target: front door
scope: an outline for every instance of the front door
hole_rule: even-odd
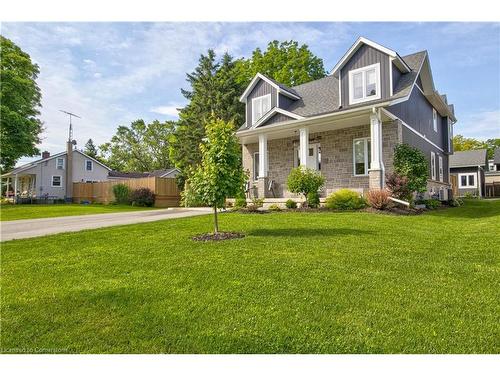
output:
[[[308,147],[308,154],[306,164],[307,167],[315,170],[319,170],[319,144],[310,144]]]

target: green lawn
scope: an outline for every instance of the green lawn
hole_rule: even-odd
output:
[[[221,229],[245,232],[246,238],[218,243],[192,242],[191,236],[211,229],[211,216],[203,216],[6,242],[2,244],[1,314],[1,347],[4,352],[135,353],[500,353],[500,230],[500,201],[470,201],[464,207],[438,211],[419,216],[393,216],[368,213],[316,213],[220,214]]]
[[[88,205],[78,204],[46,204],[24,205],[21,204],[17,205],[0,205],[0,221],[6,221],[26,219],[44,218],[66,216],[73,216],[93,214],[108,213],[151,209],[153,208],[141,207],[135,207],[127,205],[108,205],[92,204]]]

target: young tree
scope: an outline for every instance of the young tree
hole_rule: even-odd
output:
[[[1,106],[0,115],[0,168],[4,170],[12,168],[22,156],[34,156],[40,153],[36,146],[40,141],[40,134],[43,130],[41,121],[37,118],[41,104],[41,92],[36,82],[39,72],[39,67],[31,61],[30,56],[8,39],[0,35],[0,48],[1,52],[0,67],[0,102]]]
[[[137,120],[131,123],[130,127],[124,126],[119,126],[111,141],[100,146],[100,150],[106,157],[106,162],[111,168],[126,171],[135,171],[142,172],[151,171],[157,169],[165,169],[171,167],[172,163],[170,161],[168,153],[169,147],[169,142],[174,126],[173,121],[168,121],[161,123],[156,120],[147,125],[143,120]]]
[[[243,190],[244,184],[246,180],[246,176],[242,168],[240,146],[234,132],[234,125],[230,122],[228,122],[218,119],[209,122],[206,127],[206,140],[199,145],[202,157],[201,165],[191,172],[190,185],[198,199],[208,206],[213,207],[214,213],[214,233],[217,234],[219,230],[218,225],[217,209],[223,207],[225,201],[227,197],[234,196]]]
[[[279,43],[276,39],[268,44],[267,49],[264,53],[258,48],[254,50],[250,59],[238,61],[239,79],[246,86],[257,73],[261,73],[266,75],[285,85],[294,86],[327,76],[323,64],[323,60],[312,53],[306,44],[299,46],[297,41],[292,40]]]
[[[299,194],[303,194],[306,199],[306,203],[313,202],[312,206],[319,205],[319,197],[317,194],[318,190],[325,184],[325,177],[315,170],[302,166],[292,169],[287,180],[288,191]]]

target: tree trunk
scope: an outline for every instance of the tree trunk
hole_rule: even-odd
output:
[[[217,207],[218,206],[214,205],[214,233],[217,234],[218,232],[218,220],[217,211]]]

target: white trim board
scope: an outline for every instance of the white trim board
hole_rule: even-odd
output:
[[[248,96],[256,84],[259,79],[261,79],[277,89],[279,95],[279,93],[297,100],[301,98],[300,97],[284,89],[283,89],[278,85],[262,74],[261,73],[257,73],[245,90],[243,94],[242,94],[240,98],[240,102],[245,102],[246,97]]]
[[[274,107],[252,125],[253,130],[254,129],[258,127],[269,119],[275,114],[279,113],[287,116],[290,117],[296,120],[303,119],[305,118],[296,114],[282,109],[277,107]]]
[[[410,67],[404,61],[396,52],[377,43],[367,39],[363,37],[359,37],[356,41],[341,59],[335,66],[331,72],[331,74],[336,75],[338,71],[342,68],[349,59],[361,46],[363,44],[367,45],[388,55],[396,60],[399,65],[395,65],[404,73],[406,73],[411,71]]]

